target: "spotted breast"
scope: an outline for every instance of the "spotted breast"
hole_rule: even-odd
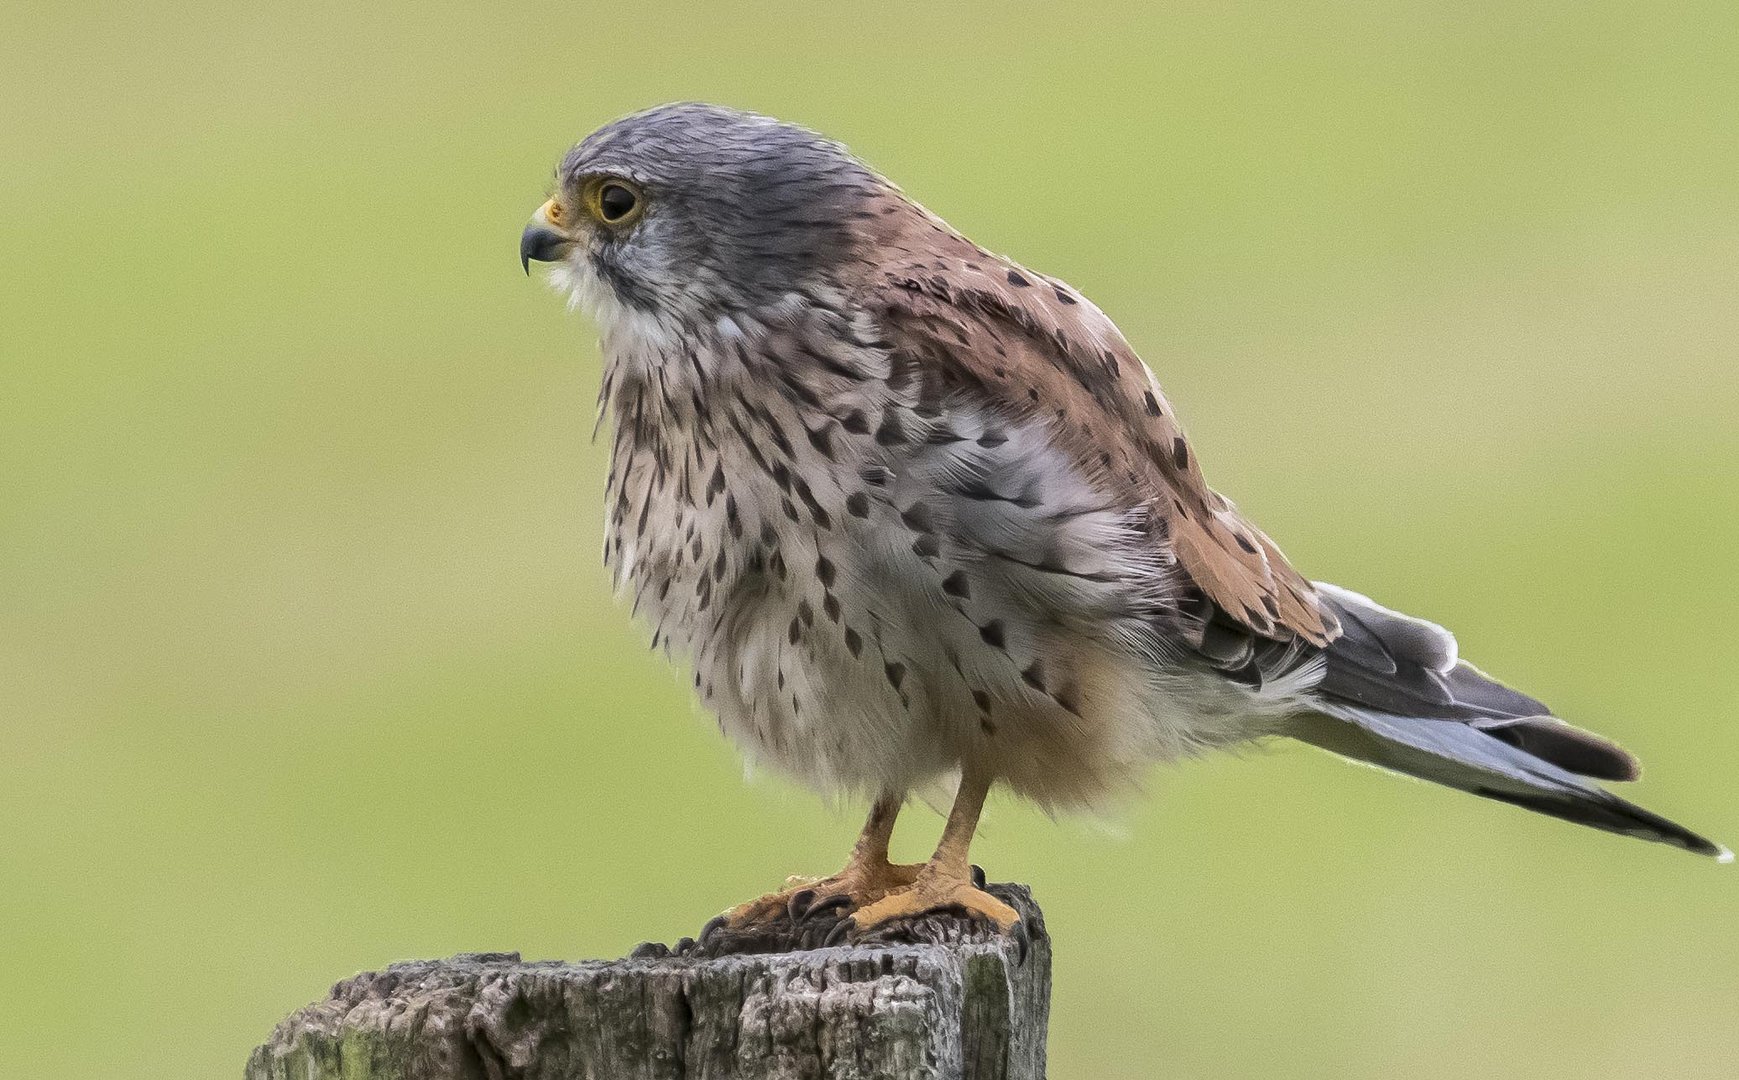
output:
[[[1132,782],[1150,761],[1263,733],[1262,695],[1186,666],[1165,666],[1160,632],[1177,615],[1172,557],[1155,536],[1150,508],[1059,443],[1055,414],[997,399],[971,372],[935,362],[923,349],[909,304],[850,304],[842,291],[792,295],[760,311],[724,316],[697,334],[623,322],[606,340],[605,398],[616,418],[606,556],[661,647],[691,663],[696,692],[749,754],[823,789],[873,793],[911,790],[967,764],[981,766],[1030,798],[1053,807],[1090,804]]]

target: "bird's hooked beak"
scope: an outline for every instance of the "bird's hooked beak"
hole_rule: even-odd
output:
[[[561,210],[555,206],[555,200],[551,199],[539,207],[522,233],[520,248],[522,267],[528,275],[530,261],[551,262],[563,259],[575,241],[562,230],[557,222]]]

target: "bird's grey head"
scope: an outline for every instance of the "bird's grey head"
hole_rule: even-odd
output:
[[[851,253],[850,223],[867,199],[892,190],[841,146],[807,130],[761,116],[705,104],[671,104],[636,113],[600,128],[572,149],[557,168],[555,195],[538,210],[521,238],[521,259],[556,263],[553,279],[604,324],[605,331],[626,320],[675,328],[704,325],[730,312],[774,303],[794,292],[821,286]]]

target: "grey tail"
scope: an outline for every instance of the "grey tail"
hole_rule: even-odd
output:
[[[1559,720],[1540,702],[1502,685],[1456,657],[1455,639],[1441,627],[1388,610],[1355,593],[1318,583],[1321,597],[1339,619],[1344,633],[1324,653],[1325,670],[1311,701],[1316,713],[1301,717],[1288,734],[1343,756],[1594,828],[1671,845],[1727,862],[1733,855],[1724,848],[1671,821],[1616,796],[1585,777],[1620,781],[1636,779],[1640,770],[1635,759],[1615,743]]]

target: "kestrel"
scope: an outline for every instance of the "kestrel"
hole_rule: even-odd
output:
[[[746,754],[821,790],[871,799],[869,819],[843,871],[734,908],[727,920],[743,926],[784,912],[800,886],[805,904],[849,907],[856,929],[947,908],[1013,928],[1015,911],[975,885],[967,853],[986,795],[996,783],[1047,808],[1091,808],[1133,784],[1155,762],[1284,735],[1353,759],[1579,823],[1730,860],[1725,849],[1594,784],[1637,777],[1634,757],[1462,661],[1449,631],[1297,572],[1268,537],[1211,487],[1158,382],[1108,317],[1069,285],[979,247],[831,140],[769,118],[700,103],[653,108],[603,126],[569,152],[521,240],[521,260],[553,263],[552,280],[599,323],[605,366],[599,403],[614,420],[604,558],[667,654],[687,660],[696,692]],[[887,841],[906,797],[951,781],[955,798],[934,856],[917,867],[890,863]]]

